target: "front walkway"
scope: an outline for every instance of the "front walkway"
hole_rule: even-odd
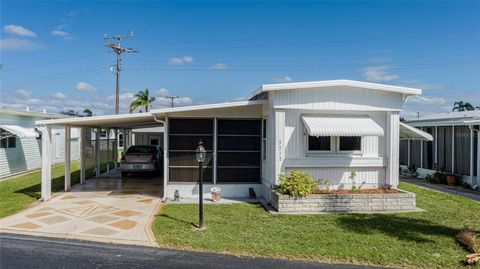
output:
[[[461,196],[470,199],[480,202],[480,192],[478,191],[470,190],[465,188],[461,186],[452,186],[441,184],[434,184],[423,181],[416,179],[402,177],[401,176],[400,181],[416,185],[422,187],[435,190],[442,192]]]
[[[123,180],[114,174],[113,177],[96,178],[87,180],[85,185],[76,185],[71,192],[66,192],[55,195],[52,199],[46,202],[39,202],[32,207],[19,213],[5,218],[0,221],[0,232],[16,233],[98,241],[153,246],[157,245],[150,230],[150,224],[161,203],[162,191],[162,178],[131,177]]]

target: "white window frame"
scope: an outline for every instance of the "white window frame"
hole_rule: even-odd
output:
[[[310,136],[307,132],[305,135],[305,148],[307,153],[318,153],[327,154],[331,154],[335,153],[335,137],[331,136],[329,136],[330,138],[330,150],[310,150],[309,147],[309,138]]]
[[[360,150],[340,150],[340,136],[338,136],[336,140],[336,153],[341,154],[361,155],[363,154],[364,142],[363,136],[354,136],[356,137],[360,137]]]

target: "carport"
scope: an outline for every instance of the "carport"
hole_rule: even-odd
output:
[[[179,190],[181,195],[190,196],[198,195],[197,185],[198,175],[198,164],[194,163],[194,151],[199,140],[203,140],[206,145],[208,161],[205,165],[205,175],[207,179],[207,189],[211,185],[220,185],[228,197],[248,197],[249,188],[253,188],[258,193],[262,192],[260,155],[261,125],[265,100],[247,101],[158,109],[150,112],[49,120],[37,121],[36,125],[42,131],[42,156],[48,156],[51,149],[52,135],[52,126],[64,126],[66,135],[65,144],[65,191],[71,191],[70,141],[69,136],[72,128],[79,128],[81,140],[80,147],[80,183],[85,184],[86,177],[85,142],[88,137],[88,130],[92,129],[98,133],[102,130],[118,132],[123,129],[124,139],[124,149],[134,144],[134,133],[147,132],[164,129],[163,141],[160,145],[163,149],[163,200],[167,195],[172,198],[175,191]],[[46,201],[51,198],[51,158],[42,158],[41,200]],[[96,177],[100,176],[101,168],[99,142],[100,136],[95,134],[95,147],[94,151]],[[225,149],[217,147],[217,140],[225,141]],[[217,163],[217,153],[222,157],[222,163]],[[242,163],[238,167],[239,158]],[[113,160],[119,159],[114,155]]]
[[[73,128],[78,128],[80,132],[80,183],[85,185],[86,179],[86,141],[91,139],[91,132],[95,133],[94,158],[95,177],[100,176],[101,168],[100,144],[102,130],[107,134],[103,139],[107,139],[107,151],[110,150],[110,134],[113,130],[117,139],[119,131],[123,131],[124,150],[133,144],[133,134],[132,130],[136,129],[154,127],[159,127],[164,125],[164,120],[157,119],[150,113],[137,113],[135,114],[124,114],[101,116],[38,121],[35,123],[41,131],[42,147],[42,154],[41,199],[44,201],[51,199],[51,182],[52,178],[51,167],[51,158],[42,157],[50,155],[52,144],[52,126],[63,126],[65,129],[65,191],[70,191],[71,187],[71,160],[70,156],[71,140],[70,135]],[[113,161],[118,159],[117,151],[113,150],[114,154],[109,156],[108,161]],[[117,162],[114,161],[114,167],[110,167],[107,161],[107,171],[111,168],[116,169]],[[114,145],[118,145],[118,139],[117,140]]]

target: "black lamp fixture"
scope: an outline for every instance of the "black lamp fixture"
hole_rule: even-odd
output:
[[[199,224],[198,228],[203,230],[203,164],[205,160],[206,156],[206,151],[203,145],[203,142],[200,140],[197,147],[196,152],[196,158],[199,164]]]

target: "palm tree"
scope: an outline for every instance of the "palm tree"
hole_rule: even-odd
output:
[[[145,108],[145,112],[148,112],[151,107],[151,104],[156,100],[155,97],[150,97],[149,93],[149,89],[146,88],[145,90],[141,91],[134,95],[135,99],[136,98],[130,105],[130,112],[133,112],[136,108],[140,107],[144,107]]]
[[[466,111],[475,110],[475,108],[468,102],[458,101],[454,103],[453,111]]]
[[[91,110],[87,108],[85,110],[84,108],[83,115],[85,117],[91,117],[93,114]]]

